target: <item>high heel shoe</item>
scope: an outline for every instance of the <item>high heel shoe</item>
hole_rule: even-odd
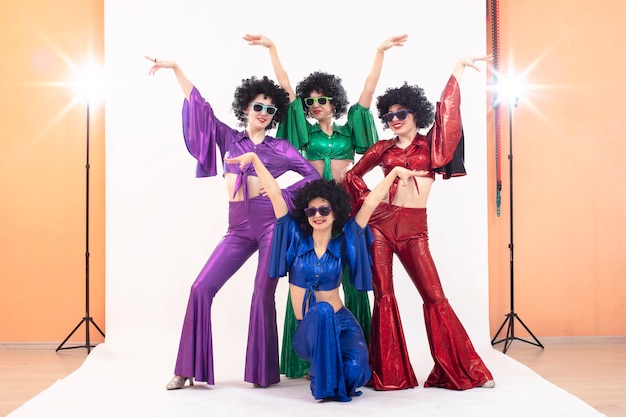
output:
[[[195,384],[194,383],[193,377],[185,377],[177,375],[175,375],[171,381],[167,384],[166,389],[169,390],[173,390],[180,389],[185,387],[186,381],[189,381],[191,387]]]
[[[486,388],[494,388],[495,386],[495,382],[493,379],[488,381],[482,385],[481,386],[481,387]]]

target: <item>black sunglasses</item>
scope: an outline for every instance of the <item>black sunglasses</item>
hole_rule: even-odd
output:
[[[322,206],[318,207],[308,207],[304,209],[304,212],[307,217],[312,217],[316,215],[317,212],[321,215],[319,216],[325,217],[329,215],[332,210],[333,209],[329,206]]]
[[[316,102],[320,105],[322,106],[326,104],[331,100],[333,99],[330,97],[320,96],[322,97],[309,97],[304,99],[305,105],[308,107],[312,106]]]
[[[392,121],[394,117],[398,117],[396,118],[401,121],[406,119],[406,118],[410,112],[409,110],[404,109],[396,112],[390,112],[383,115],[382,117],[384,122],[388,123]]]
[[[278,111],[277,107],[273,106],[264,105],[260,103],[256,102],[255,102],[251,104],[252,110],[258,113],[262,112],[264,110],[269,115],[273,115]]]

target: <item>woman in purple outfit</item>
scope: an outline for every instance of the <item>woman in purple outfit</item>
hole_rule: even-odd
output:
[[[217,174],[217,149],[220,157],[219,166],[224,166],[224,177],[229,198],[229,214],[228,231],[220,241],[191,287],[173,378],[166,388],[170,390],[183,388],[188,380],[192,386],[194,380],[214,384],[211,320],[211,305],[216,294],[254,252],[259,251],[257,268],[251,305],[244,380],[260,387],[267,387],[280,381],[278,358],[278,341],[274,298],[277,280],[270,278],[268,273],[272,237],[275,221],[271,200],[262,194],[259,180],[253,168],[240,169],[238,165],[223,165],[223,157],[235,157],[254,150],[275,179],[288,171],[294,171],[304,178],[281,191],[290,205],[296,191],[307,182],[321,177],[311,165],[287,140],[273,138],[265,133],[280,121],[288,105],[287,93],[267,77],[245,79],[235,92],[232,108],[244,130],[236,130],[221,122],[215,115],[213,109],[183,72],[175,61],[145,57],[153,63],[149,73],[153,75],[161,68],[172,69],[186,98],[183,107],[183,134],[187,148],[197,162],[196,177],[211,177]]]

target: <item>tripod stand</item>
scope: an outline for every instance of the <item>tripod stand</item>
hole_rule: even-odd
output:
[[[506,353],[511,343],[515,340],[517,340],[543,348],[544,347],[530,330],[518,316],[514,309],[514,256],[513,233],[513,153],[512,108],[517,106],[518,98],[516,97],[508,104],[509,128],[509,169],[510,191],[510,242],[508,246],[510,250],[510,311],[494,337],[490,344],[495,345],[504,342],[503,353]],[[533,338],[534,342],[520,338],[515,335],[515,323],[516,319],[520,323],[529,334]],[[503,339],[496,340],[498,336],[505,326],[507,326],[506,335]]]
[[[90,106],[88,101],[87,104],[86,141],[86,163],[85,167],[86,185],[86,211],[85,216],[86,220],[85,261],[85,315],[76,326],[56,349],[56,351],[64,349],[86,348],[88,355],[93,347],[90,341],[90,324],[94,326],[103,337],[106,337],[103,332],[93,320],[89,311],[89,297],[90,293],[89,288],[89,208],[89,174],[90,166],[89,162],[90,114]],[[70,338],[80,327],[83,323],[85,324],[86,336],[85,345],[77,346],[63,347]]]

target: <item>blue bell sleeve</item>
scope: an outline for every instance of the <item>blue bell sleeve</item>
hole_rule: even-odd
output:
[[[295,255],[295,249],[298,244],[300,233],[298,226],[293,218],[289,213],[276,220],[272,240],[270,261],[269,274],[271,278],[278,278],[286,276],[294,262]]]
[[[344,232],[346,252],[350,274],[349,277],[350,281],[358,291],[372,291],[372,267],[373,263],[371,253],[371,248],[374,238],[369,226],[362,228],[357,224],[355,219],[351,218],[344,226]]]

